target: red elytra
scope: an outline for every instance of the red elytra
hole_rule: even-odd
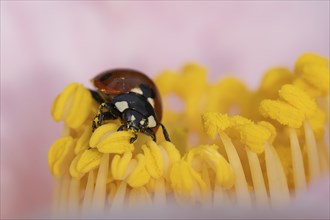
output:
[[[105,99],[109,100],[113,97],[120,94],[128,92],[132,89],[138,87],[142,84],[149,86],[154,92],[155,96],[154,101],[155,105],[154,108],[158,121],[161,121],[162,117],[162,106],[161,97],[159,92],[155,84],[149,77],[142,73],[135,70],[129,69],[114,69],[101,73],[91,80],[95,87],[98,89]]]

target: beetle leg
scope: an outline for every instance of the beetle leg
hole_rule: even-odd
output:
[[[169,136],[169,135],[165,127],[162,123],[158,123],[161,125],[163,132],[163,134],[166,140],[167,141],[171,142]]]
[[[153,130],[149,128],[144,128],[146,129],[142,129],[141,132],[151,137],[153,141],[157,142],[156,141],[156,136]]]
[[[93,131],[98,127],[102,125],[104,120],[112,120],[117,118],[117,116],[110,110],[111,108],[109,104],[105,102],[103,102],[99,107],[98,113],[95,117],[93,121],[92,127],[92,131]],[[108,110],[110,111],[104,112],[104,110],[103,112],[104,108]]]
[[[91,93],[91,94],[95,101],[96,101],[100,104],[101,104],[105,101],[104,100],[98,92],[94,90],[89,89],[89,90]]]
[[[122,124],[124,125],[122,125],[116,130],[119,131],[123,131],[126,126],[127,125]]]
[[[138,137],[136,133],[134,133],[134,137],[131,138],[130,141],[131,144],[135,142]]]

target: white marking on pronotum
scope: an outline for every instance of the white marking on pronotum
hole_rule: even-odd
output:
[[[117,109],[121,112],[122,112],[126,109],[128,108],[128,103],[125,101],[119,101],[121,102],[116,102],[115,105]]]
[[[152,106],[154,109],[154,99],[153,99],[149,97],[147,100]]]
[[[152,128],[156,126],[157,125],[155,120],[154,115],[153,117],[152,115],[148,117],[148,127]]]
[[[142,119],[140,122],[141,125],[144,125],[145,123],[144,119],[143,121]]]
[[[136,119],[134,115],[131,115],[131,121],[134,121]]]
[[[137,93],[138,94],[143,95],[143,91],[138,87],[131,89],[131,92]]]

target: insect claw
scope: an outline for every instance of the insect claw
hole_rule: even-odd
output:
[[[138,137],[136,133],[134,133],[134,138],[133,136],[130,140],[130,144],[132,144],[136,141],[137,137]]]

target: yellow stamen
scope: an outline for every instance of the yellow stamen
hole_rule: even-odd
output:
[[[271,134],[268,130],[262,126],[254,124],[248,124],[243,126],[239,127],[240,132],[240,136],[241,142],[245,144],[251,151],[256,153],[259,154],[263,153],[264,149],[264,143],[270,138]]]
[[[270,132],[270,136],[268,140],[271,143],[273,143],[277,134],[276,129],[271,123],[265,121],[261,121],[257,123],[258,125],[262,126],[267,129]]]
[[[132,172],[129,175],[127,179],[127,183],[132,187],[135,188],[144,186],[150,179],[150,174],[147,172],[146,167],[146,160],[144,155],[140,154],[139,153],[136,157],[137,162],[136,166]]]
[[[78,173],[87,173],[92,170],[96,168],[100,165],[102,156],[102,154],[95,149],[89,149],[91,150],[86,150],[80,155],[78,155],[78,158],[76,164],[76,168],[75,168]]]
[[[308,119],[310,126],[312,129],[316,139],[319,140],[323,138],[324,138],[324,133],[325,127],[324,125],[326,124],[327,118],[326,114],[321,109],[317,108],[314,114],[310,117]]]
[[[206,68],[193,64],[187,64],[180,72],[165,71],[155,80],[163,96],[178,96],[185,106],[183,110],[168,111],[167,102],[163,102],[165,108],[162,121],[170,134],[172,142],[166,142],[160,128],[155,135],[160,142],[151,141],[150,137],[141,132],[117,131],[125,122],[118,120],[107,120],[92,133],[92,120],[98,121],[97,114],[104,106],[99,104],[92,98],[89,90],[77,83],[70,84],[56,99],[52,107],[52,115],[55,121],[64,121],[63,137],[53,143],[48,155],[48,162],[51,173],[57,179],[54,206],[55,217],[86,217],[92,214],[113,216],[113,212],[140,211],[149,207],[166,207],[169,203],[178,206],[192,205],[207,208],[274,208],[287,207],[293,199],[302,192],[307,191],[310,184],[322,175],[327,175],[329,171],[328,141],[324,131],[328,129],[327,120],[329,98],[329,60],[314,54],[305,54],[297,60],[294,74],[283,67],[268,69],[257,91],[251,91],[239,80],[232,77],[228,77],[215,83],[207,83]],[[139,137],[133,144],[129,143],[135,135]],[[202,128],[198,118],[202,117]],[[270,121],[262,121],[265,116]]]
[[[71,83],[64,89],[62,93],[57,96],[52,106],[51,112],[52,116],[55,121],[59,121],[63,120],[63,116],[70,110],[67,108],[66,107],[69,101],[71,105],[72,93],[74,93],[76,89],[79,85],[78,83]]]
[[[91,126],[86,126],[82,134],[77,141],[74,151],[76,155],[77,154],[82,151],[87,150],[89,146],[89,140],[91,137],[92,133]]]
[[[122,180],[126,177],[124,176],[127,168],[132,158],[132,153],[128,152],[122,155],[122,157],[118,156],[120,155],[115,155],[112,161],[111,166],[111,172],[113,176],[114,179]]]
[[[219,146],[213,145],[201,145],[190,150],[184,159],[189,163],[192,164],[198,164],[205,163],[201,165],[202,167],[207,165],[207,167],[211,168],[214,172],[216,176],[216,183],[220,185],[224,188],[227,189],[231,188],[234,184],[235,180],[235,178],[232,167],[230,165],[222,155],[217,151],[218,147]]]
[[[67,136],[59,139],[52,145],[49,151],[48,156],[48,164],[51,171],[52,175],[59,177],[63,175],[64,173],[68,171],[71,158],[73,157],[73,150],[75,142],[72,138],[72,137]]]
[[[282,98],[291,105],[293,106],[302,112],[308,117],[312,115],[316,110],[316,105],[315,100],[313,100],[303,91],[297,87],[296,87],[292,85],[284,85],[279,91],[279,96]]]
[[[202,199],[202,194],[205,193],[206,189],[206,184],[203,180],[200,174],[199,174],[195,171],[193,169],[187,162],[183,160],[179,160],[179,161],[173,164],[170,175],[171,187],[172,185],[173,190],[178,201],[182,201],[182,199],[186,202],[190,201],[191,202]]]
[[[219,130],[224,130],[229,127],[231,126],[231,121],[230,121],[228,116],[224,114],[221,114],[214,112],[203,113],[202,118],[203,124],[205,133],[211,138],[214,139]]]
[[[170,71],[167,70],[159,74],[155,80],[156,85],[157,85],[159,90],[162,95],[165,95],[174,91],[178,78],[178,74],[174,72]]]
[[[56,99],[52,107],[52,115],[55,121],[64,120],[66,125],[71,128],[77,128],[83,124],[87,119],[91,111],[92,105],[92,98],[91,94],[84,86],[77,83],[73,83],[66,87],[66,88]]]
[[[302,74],[304,70],[305,67],[311,65],[325,66],[326,68],[329,64],[329,59],[328,59],[325,57],[320,56],[314,53],[305,53],[298,58],[295,65],[295,73],[300,74]]]
[[[285,84],[290,83],[293,81],[293,74],[287,68],[281,67],[276,67],[278,68],[274,68],[267,70],[267,71],[263,77],[259,90],[260,90],[260,93],[268,97],[269,98],[273,98],[277,97],[277,92],[281,87],[281,86]]]
[[[260,105],[259,109],[262,115],[266,117],[270,117],[272,119],[276,120],[283,125],[286,125],[290,127],[297,128],[301,127],[304,119],[304,115],[303,112],[290,105],[286,103],[281,101],[269,100],[263,100]]]
[[[293,84],[294,86],[299,88],[304,91],[311,97],[318,97],[322,95],[322,91],[321,91],[316,87],[315,87],[301,78],[298,78],[294,80]]]
[[[329,87],[329,77],[330,73],[329,71],[329,67],[325,66],[315,65],[309,65],[305,67],[304,66],[302,78],[308,82],[308,83],[317,88],[325,95],[328,95]]]
[[[164,148],[167,154],[169,159],[169,163],[172,164],[180,160],[181,157],[179,152],[177,148],[170,142],[163,142],[159,145]]]
[[[118,131],[120,132],[115,132],[109,135],[97,144],[97,148],[100,152],[105,153],[116,153],[121,154],[127,152],[133,151],[134,149],[134,145],[130,143],[130,139],[135,136],[134,135],[134,134],[128,131]]]
[[[105,138],[113,133],[118,129],[118,125],[113,123],[109,123],[99,127],[95,130],[90,138],[89,144],[91,147],[95,147],[99,145],[99,143],[105,139]]]
[[[164,162],[159,148],[155,142],[150,141],[146,143],[148,144],[143,146],[142,145],[142,149],[146,158],[147,164],[146,162],[146,167],[151,177],[156,178],[156,179],[162,177],[164,174],[164,169],[163,164]]]

